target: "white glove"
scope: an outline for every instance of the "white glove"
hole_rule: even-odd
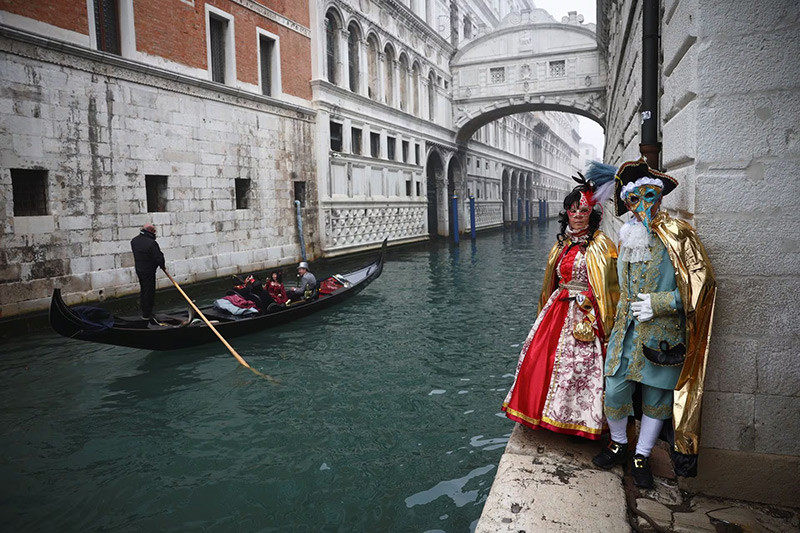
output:
[[[633,313],[637,320],[641,322],[647,321],[653,318],[653,312],[651,302],[651,295],[639,293],[638,297],[640,301],[631,303],[630,306]]]

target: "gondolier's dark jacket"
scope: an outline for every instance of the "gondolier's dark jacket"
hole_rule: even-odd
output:
[[[139,235],[135,237],[131,240],[131,248],[134,256],[135,266],[136,273],[148,274],[153,275],[159,267],[165,268],[165,260],[154,235],[147,231],[141,230]]]

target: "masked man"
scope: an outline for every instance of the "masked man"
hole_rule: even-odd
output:
[[[709,259],[693,228],[686,222],[673,219],[660,209],[662,197],[670,193],[679,184],[671,177],[648,167],[644,159],[624,163],[615,175],[615,205],[618,216],[630,210],[634,216],[621,228],[618,265],[620,296],[612,331],[610,335],[605,366],[606,391],[604,406],[612,440],[592,462],[605,469],[624,462],[627,446],[627,418],[634,414],[633,393],[638,383],[641,388],[641,425],[631,471],[635,484],[644,489],[654,485],[648,459],[665,421],[673,420],[666,432],[673,442],[673,458],[677,474],[684,476],[695,476],[700,426],[700,407],[716,287]]]

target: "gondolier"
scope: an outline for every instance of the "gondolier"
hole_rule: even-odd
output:
[[[144,224],[138,235],[131,240],[131,247],[134,257],[135,269],[140,285],[140,295],[141,317],[146,320],[151,319],[154,302],[156,282],[156,271],[160,267],[166,271],[164,256],[156,240],[156,228],[151,224]]]

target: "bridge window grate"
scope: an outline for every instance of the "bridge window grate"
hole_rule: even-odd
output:
[[[549,67],[550,77],[565,77],[566,75],[565,60],[561,60],[559,61],[553,61],[549,62]]]
[[[490,68],[490,77],[491,83],[495,84],[500,83],[505,83],[505,67],[496,67],[494,68]]]

